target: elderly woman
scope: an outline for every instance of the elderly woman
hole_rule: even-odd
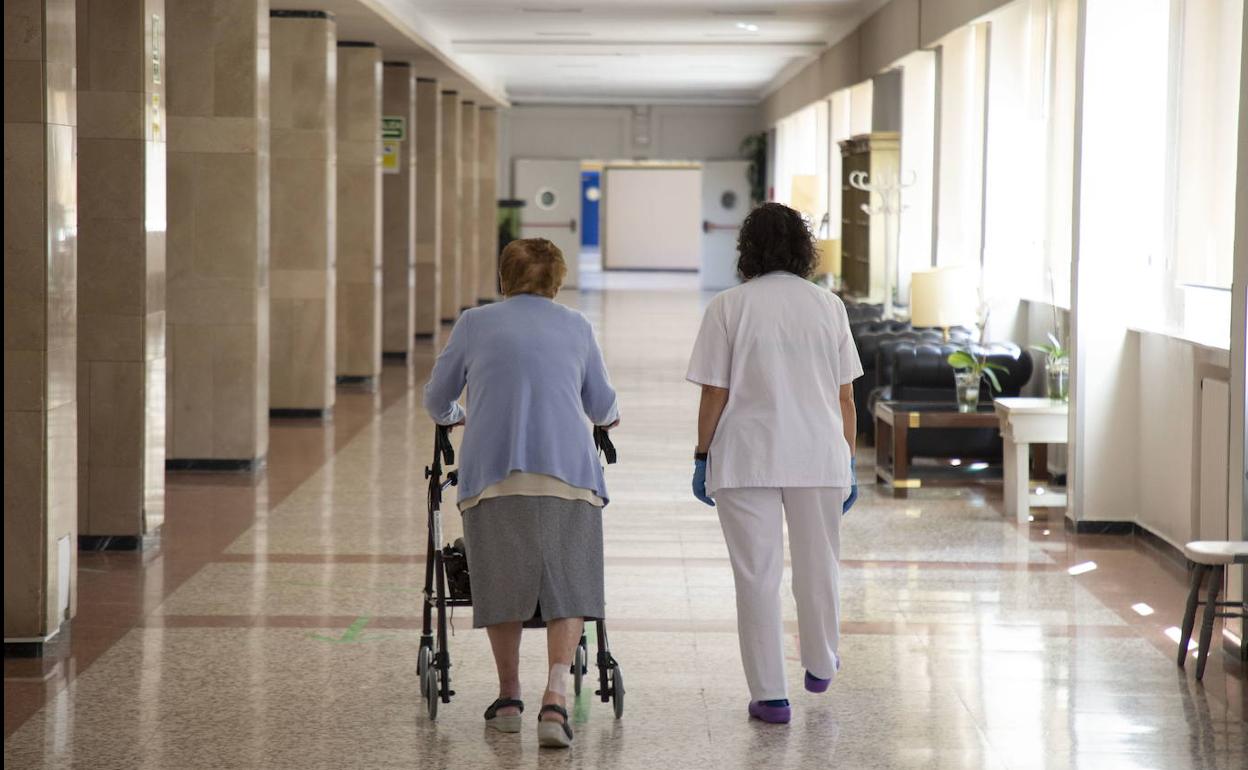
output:
[[[458,320],[425,388],[424,406],[439,425],[466,424],[459,470],[459,498],[473,589],[474,627],[486,627],[499,676],[499,698],[485,711],[487,725],[504,732],[519,732],[523,707],[518,668],[522,623],[539,615],[546,624],[549,674],[537,725],[541,745],[567,748],[573,739],[565,702],[566,680],[585,619],[604,617],[603,558],[601,509],[608,503],[604,479],[589,424],[612,427],[618,423],[618,404],[590,323],[583,315],[553,301],[567,271],[562,253],[546,239],[524,239],[511,242],[501,254],[500,279],[505,301],[466,311]],[[467,386],[467,414],[457,400]]]
[[[816,264],[812,236],[799,212],[779,204],[767,202],[750,213],[740,228],[738,272],[744,284],[717,295],[707,307],[686,377],[702,387],[693,483],[695,497],[718,510],[734,574],[740,648],[751,697],[749,716],[769,722],[788,722],[791,716],[785,676],[779,591],[784,567],[782,528],[787,519],[792,563],[792,588],[797,604],[800,651],[807,691],[825,692],[839,667],[839,521],[857,497],[853,460],[856,423],[851,382],[863,373],[843,303],[834,294],[807,281]]]

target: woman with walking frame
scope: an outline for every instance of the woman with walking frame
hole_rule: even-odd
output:
[[[459,491],[473,599],[473,625],[487,629],[499,677],[499,696],[484,713],[488,727],[509,733],[519,732],[522,710],[518,657],[523,623],[538,615],[546,623],[549,672],[538,720],[539,741],[543,746],[568,747],[574,738],[566,706],[566,682],[585,619],[604,617],[602,509],[609,499],[590,427],[618,425],[617,400],[590,322],[578,312],[552,301],[567,271],[562,253],[546,239],[523,239],[509,243],[500,257],[500,279],[505,301],[466,311],[458,320],[425,388],[424,406],[438,425],[466,424],[459,469]],[[467,411],[456,400],[467,387]]]

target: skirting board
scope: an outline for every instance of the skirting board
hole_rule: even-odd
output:
[[[314,409],[290,408],[278,408],[276,409],[270,409],[270,418],[277,419],[327,419],[332,417],[332,408]]]
[[[199,471],[222,472],[256,472],[264,467],[267,458],[262,457],[250,459],[180,458],[166,460],[165,465],[167,471]]]
[[[70,629],[71,621],[65,620],[54,634],[45,638],[5,638],[4,643],[4,657],[30,659],[56,655],[68,651],[68,646],[70,642]]]

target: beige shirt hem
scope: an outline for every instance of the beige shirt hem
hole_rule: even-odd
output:
[[[496,497],[517,495],[522,496],[544,496],[570,500],[587,502],[596,507],[604,507],[604,501],[592,491],[575,487],[555,477],[543,474],[513,471],[504,479],[489,486],[478,495],[458,502],[458,506],[461,512],[470,509],[483,500]]]

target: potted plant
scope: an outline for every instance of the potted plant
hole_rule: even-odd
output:
[[[1051,399],[1066,402],[1069,397],[1069,352],[1062,344],[1055,334],[1048,333],[1049,343],[1041,345],[1031,346],[1031,349],[1045,355],[1046,365],[1046,396]]]
[[[751,193],[751,198],[754,204],[762,203],[767,197],[767,187],[766,183],[767,175],[768,137],[767,132],[759,132],[748,135],[744,138],[740,146],[740,152],[742,157],[750,162],[747,172]]]
[[[982,349],[970,348],[955,351],[948,356],[947,361],[954,368],[958,407],[960,412],[973,412],[978,408],[980,384],[983,380],[987,380],[992,391],[998,392],[1002,390],[996,371],[1006,371],[1006,367],[988,361],[986,353]]]

